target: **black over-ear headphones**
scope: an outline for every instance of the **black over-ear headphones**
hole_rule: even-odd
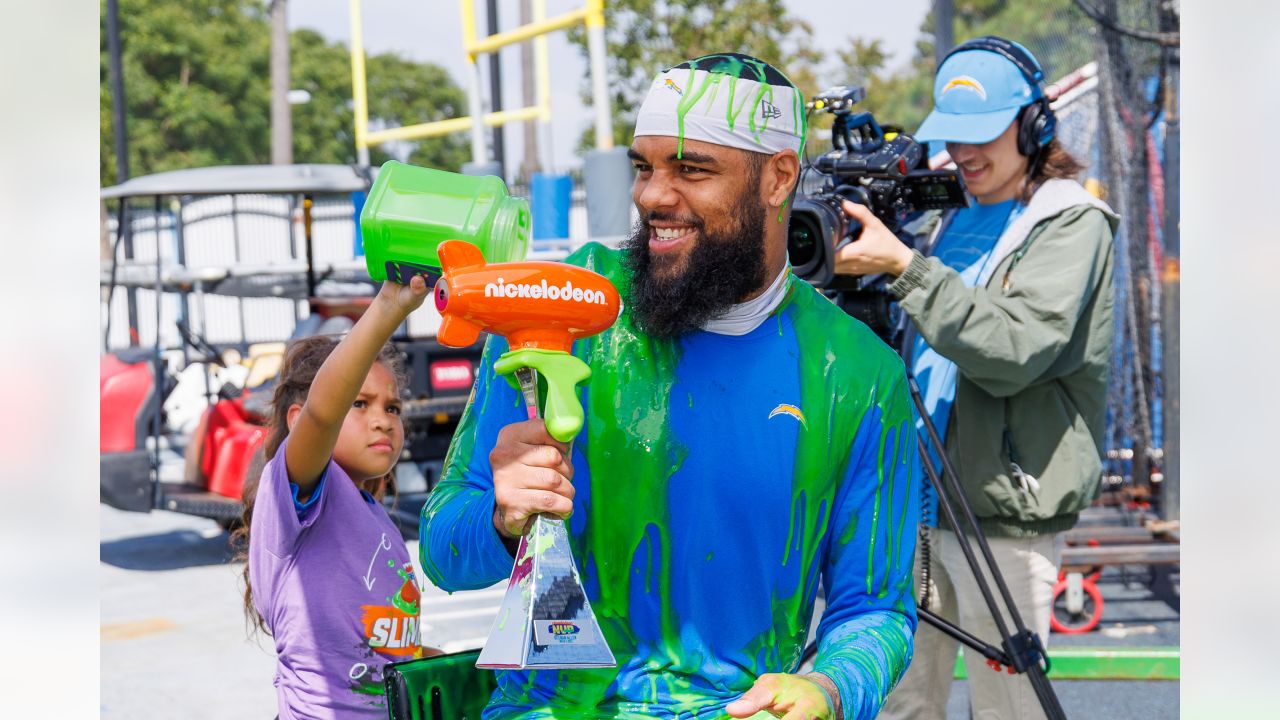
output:
[[[966,41],[949,52],[943,61],[962,51],[981,50],[998,54],[1011,62],[1020,72],[1031,86],[1040,89],[1040,97],[1024,108],[1020,117],[1017,141],[1018,153],[1032,158],[1055,137],[1057,121],[1043,88],[1044,73],[1036,59],[1017,44],[997,36],[983,36]]]

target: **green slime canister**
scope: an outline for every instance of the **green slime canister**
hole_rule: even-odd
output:
[[[381,168],[361,212],[360,222],[368,272],[373,281],[391,280],[405,285],[414,274],[439,275],[440,268],[437,249],[442,241],[452,239],[463,240],[478,247],[489,264],[524,260],[529,247],[531,220],[528,203],[522,198],[510,196],[503,181],[495,176],[470,176],[388,160]]]

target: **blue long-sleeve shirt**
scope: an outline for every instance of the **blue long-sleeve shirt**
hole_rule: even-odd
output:
[[[901,361],[870,332],[793,275],[788,277],[787,298],[763,325],[742,337],[695,332],[673,341],[649,338],[636,329],[626,311],[611,330],[575,344],[574,353],[590,365],[593,374],[582,395],[587,421],[573,446],[576,496],[568,528],[585,589],[619,667],[605,670],[502,671],[485,718],[590,717],[722,718],[723,708],[766,672],[794,672],[799,664],[820,581],[825,585],[827,607],[818,628],[819,652],[815,670],[830,676],[839,690],[846,718],[872,718],[909,662],[915,623],[911,571],[919,509],[914,422]],[[526,419],[518,393],[493,372],[493,363],[508,347],[500,337],[486,346],[474,396],[453,440],[442,481],[423,510],[420,547],[427,576],[445,590],[485,587],[508,577],[514,561],[493,527],[494,495],[488,455],[502,426]],[[616,252],[591,244],[568,260],[602,273],[625,293],[629,280]]]

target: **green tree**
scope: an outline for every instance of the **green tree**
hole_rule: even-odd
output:
[[[886,70],[888,59],[880,40],[866,41],[850,37],[846,46],[836,52],[837,66],[831,73],[833,84],[854,84],[864,87],[868,91],[861,108],[872,112],[880,123],[912,131],[917,127],[931,107],[932,76],[933,72],[932,45],[929,45],[928,56],[914,55],[907,70],[893,73]],[[811,138],[816,151],[829,138]]]
[[[349,51],[343,45],[328,42],[314,30],[300,29],[290,34],[291,88],[307,91],[311,96],[309,102],[292,107],[294,157],[297,162],[354,164],[356,157],[350,59]]]
[[[352,88],[349,50],[343,45],[329,42],[312,30],[301,29],[293,32],[291,40],[292,88],[308,90],[312,100],[293,109],[295,159],[299,162],[355,164],[354,112],[351,106]],[[393,53],[371,56],[366,61],[367,90],[371,126],[398,127],[467,115],[466,95],[439,65],[409,61]],[[396,157],[414,164],[456,171],[470,158],[469,142],[464,134],[445,136],[398,144]],[[385,146],[370,147],[370,163],[379,165],[394,156]]]
[[[981,35],[996,34],[1018,41],[1032,51],[1044,68],[1047,81],[1052,82],[1091,60],[1093,56],[1093,24],[1078,11],[1072,0],[955,0],[953,16],[956,43]],[[905,67],[890,71],[880,41],[866,42],[850,37],[845,48],[836,53],[837,64],[822,74],[836,84],[854,83],[866,86],[868,93],[864,108],[874,113],[879,121],[914,131],[932,108],[933,77],[936,71],[934,35],[935,19],[931,11],[922,23],[914,52]]]
[[[120,18],[131,173],[137,175],[183,168],[225,164],[256,164],[270,162],[270,20],[260,0],[201,0],[182,4],[157,0],[120,0]],[[295,162],[355,163],[350,56],[344,45],[331,43],[314,31],[302,29],[291,33],[292,87],[310,91],[311,101],[293,108]],[[367,58],[371,124],[408,125],[465,114],[465,96],[441,67],[386,54]],[[455,170],[468,158],[466,138],[456,135],[400,144],[397,148],[413,163]],[[105,14],[101,24],[100,178],[104,185],[116,182]],[[379,163],[391,157],[385,148],[371,148],[371,162]]]
[[[131,172],[140,174],[205,165],[264,162],[269,156],[269,23],[262,3],[249,0],[205,0],[199,3],[174,3],[161,0],[123,0],[119,14]],[[104,184],[115,180],[115,166],[104,6],[101,39],[101,176]]]
[[[657,72],[688,59],[717,52],[739,52],[758,57],[779,67],[809,97],[816,87],[814,69],[821,57],[810,45],[811,25],[789,14],[782,0],[611,0],[605,6],[605,28],[609,85],[615,144],[629,145],[634,130],[635,114]],[[579,27],[568,34],[587,58],[586,32]],[[594,128],[587,128],[579,143],[580,149],[594,147]],[[583,81],[583,102],[592,103],[589,77]]]
[[[468,114],[467,98],[463,90],[455,85],[444,68],[430,63],[416,63],[392,54],[384,54],[370,57],[368,65],[370,116],[386,120],[389,126],[403,126],[460,117]],[[460,133],[409,143],[408,163],[456,171],[470,158],[470,144],[467,134]],[[371,162],[376,165],[390,158],[383,148],[371,148]]]

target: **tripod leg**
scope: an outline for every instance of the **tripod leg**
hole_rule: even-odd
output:
[[[1048,678],[1043,672],[1035,671],[1026,674],[1038,699],[1048,718],[1061,718],[1065,720],[1066,716],[1058,698],[1055,693]]]
[[[1025,632],[1026,628],[1012,601],[1007,585],[1000,573],[969,503],[959,483],[958,477],[945,451],[945,445],[930,419],[914,376],[908,375],[908,386],[915,405],[923,420],[928,439],[938,451],[942,466],[942,479],[960,508],[967,525],[972,531],[975,541],[987,564],[994,582],[1009,612],[1014,625],[1019,633]],[[967,546],[968,540],[964,527],[955,521],[954,513],[948,508],[948,519]],[[946,506],[947,492],[940,486],[938,490],[940,506]],[[969,560],[976,576],[981,574],[975,561]],[[1001,634],[1005,634],[1003,619],[997,616],[997,622],[1001,627]],[[988,599],[988,603],[995,613],[993,601]],[[930,459],[925,457],[926,466],[931,465]],[[990,594],[985,589],[983,594]],[[972,554],[967,550],[966,555]]]
[[[940,511],[951,527],[956,529],[956,534],[960,541],[959,546],[963,553],[974,578],[995,623],[1000,636],[1007,639],[1010,634],[988,585],[985,576],[971,547],[963,526],[958,521],[941,481],[923,442],[918,445],[923,466],[930,481],[934,483],[938,495]],[[994,576],[1000,577],[994,562],[989,556],[986,561]],[[1006,588],[1004,599],[1007,605],[1013,605]],[[971,522],[971,526],[978,532],[976,522]],[[972,513],[968,516],[972,521]]]
[[[925,442],[919,444],[923,467],[937,491],[939,507],[950,526],[956,530],[959,545],[1003,642],[1004,650],[1016,671],[1035,678],[1031,684],[1047,717],[1051,720],[1066,719],[1061,706],[1046,676],[1049,661],[1038,636],[1026,627],[987,541],[965,496],[955,471],[947,457],[944,444],[930,418],[915,379],[908,373],[907,379],[910,393],[927,433],[927,439],[937,450],[942,463],[942,478],[934,467]],[[1002,613],[997,605],[974,553],[965,530],[966,525],[971,531],[1016,630],[1013,634],[1009,633]],[[947,491],[960,508],[966,524],[959,524]]]
[[[1047,632],[1047,616],[1056,574],[1052,563],[1053,543],[1051,537],[1032,539],[991,538],[989,545],[1007,579],[1016,602],[1035,632]],[[998,716],[1034,719],[1054,716],[1041,700],[1039,684],[1033,677],[1042,677],[1039,661],[1027,663],[1026,678],[1008,672],[1008,667],[993,671],[983,656],[966,649],[965,659],[970,678],[970,694],[977,708],[1004,708]],[[994,637],[996,632],[994,621],[984,606],[974,578],[968,574],[966,561],[959,550],[956,536],[946,531],[939,533],[938,554],[942,569],[952,575],[959,608],[959,623],[966,630],[979,637]],[[1015,644],[1019,636],[1008,639]],[[1009,659],[999,660],[1008,665]]]

